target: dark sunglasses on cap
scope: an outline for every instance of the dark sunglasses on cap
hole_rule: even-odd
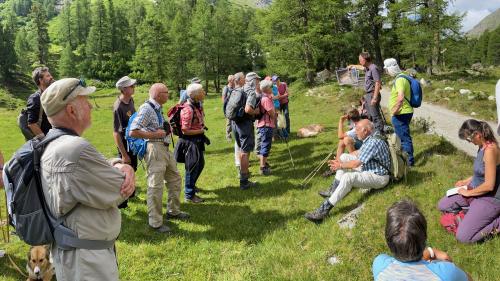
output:
[[[86,84],[85,80],[82,78],[80,78],[78,83],[63,97],[63,101],[67,99],[78,86],[85,87],[83,88],[87,87]]]

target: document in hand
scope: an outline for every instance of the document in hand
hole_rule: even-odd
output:
[[[467,186],[464,185],[464,186],[455,187],[448,190],[447,189],[446,196],[449,197],[453,195],[458,194],[458,190],[462,188],[467,189]]]

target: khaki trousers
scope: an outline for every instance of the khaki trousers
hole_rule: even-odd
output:
[[[148,217],[149,225],[156,228],[163,224],[162,206],[163,190],[165,184],[168,184],[168,189],[167,212],[173,215],[179,214],[180,210],[180,196],[182,180],[179,172],[177,168],[173,153],[169,152],[167,146],[160,142],[150,142],[147,146],[147,150],[144,158],[147,166],[147,176],[148,184],[147,197]]]

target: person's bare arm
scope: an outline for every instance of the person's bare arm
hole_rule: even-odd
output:
[[[463,188],[458,190],[458,193],[466,197],[471,197],[483,195],[494,190],[496,177],[497,155],[498,148],[495,146],[490,146],[485,149],[484,156],[485,174],[485,178],[484,182],[475,188],[470,190]]]
[[[120,133],[116,132],[113,132],[113,135],[115,143],[117,146],[122,156],[122,160],[124,164],[130,164],[131,162],[131,161],[130,157],[129,157],[124,144],[121,137]]]
[[[372,99],[371,102],[372,105],[374,105],[379,101],[380,97],[381,81],[379,80],[380,81],[375,81],[375,86]]]
[[[129,135],[132,137],[137,138],[152,139],[156,139],[163,138],[166,136],[166,132],[162,129],[155,130],[157,131],[152,132],[140,130],[134,130],[130,131]]]
[[[344,138],[345,137],[344,126],[344,121],[348,119],[347,115],[344,115],[340,117],[338,127],[338,139],[340,140]]]
[[[39,127],[37,123],[31,123],[27,125],[30,130],[32,131],[35,136],[41,135],[41,134],[43,135],[44,134],[40,127]]]

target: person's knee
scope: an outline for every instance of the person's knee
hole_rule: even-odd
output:
[[[480,239],[474,239],[474,235],[471,235],[469,228],[465,225],[460,225],[457,230],[456,237],[457,240],[462,243],[473,243],[478,241]]]
[[[340,157],[339,161],[340,160],[342,162],[344,162],[349,161],[350,157],[350,155],[346,153],[343,153]]]

